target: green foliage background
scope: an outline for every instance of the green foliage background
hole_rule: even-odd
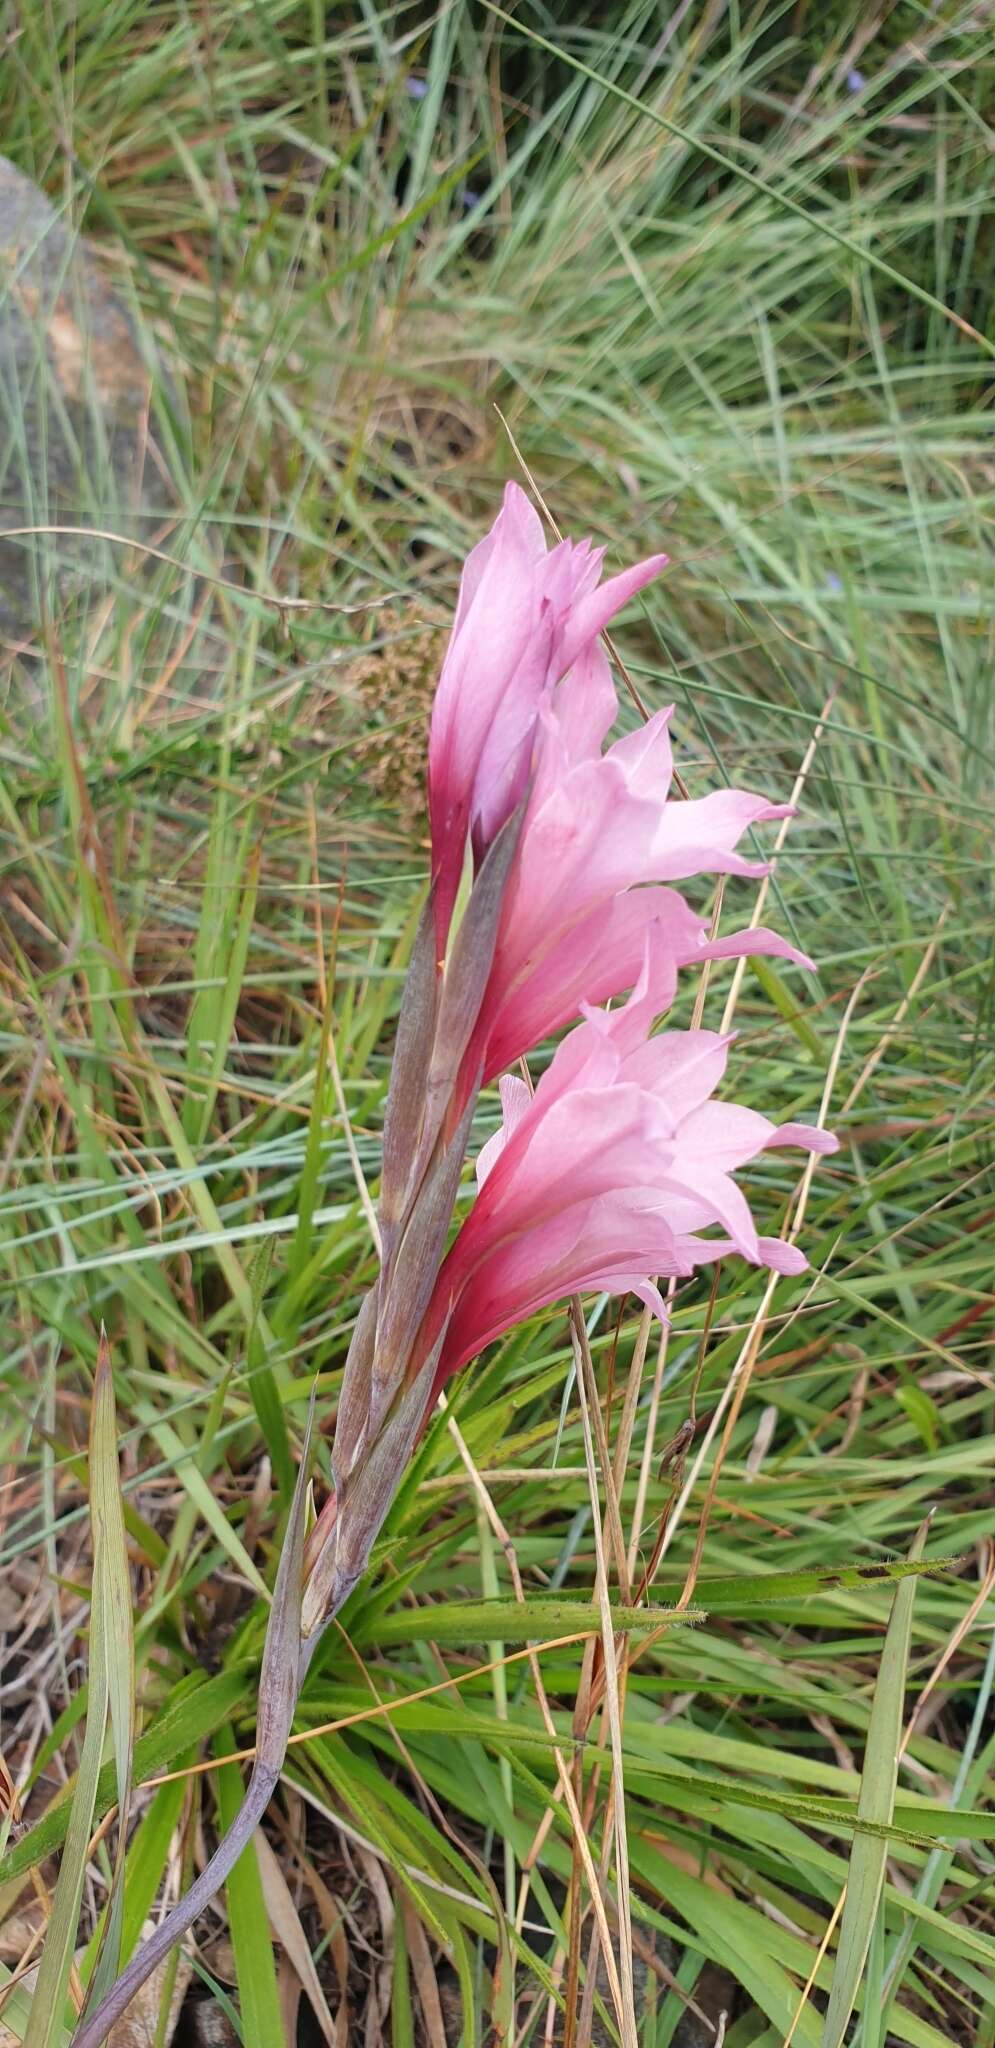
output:
[[[697,1557],[696,1621],[632,1639],[623,1733],[629,1866],[636,1931],[639,2042],[710,2040],[724,2006],[727,2048],[819,2044],[837,1947],[821,1945],[858,1843],[889,1827],[883,1891],[840,1947],[840,1977],[869,1949],[851,2041],[992,2044],[992,1636],[992,717],[993,50],[986,6],[410,6],[59,0],[4,11],[3,148],[92,236],[171,364],[154,423],[179,500],[163,499],[165,562],[111,549],[111,597],[91,615],[68,604],[43,660],[3,666],[0,799],[4,1563],[15,1598],[1,1738],[33,1824],[11,1847],[0,1903],[16,1917],[62,1836],[88,1699],[87,1419],[101,1321],[110,1335],[135,1619],[138,1783],[250,1742],[263,1613],[313,1380],[326,1442],[353,1313],[375,1265],[348,1144],[373,1183],[396,1002],[427,863],[417,786],[428,691],[463,552],[489,520],[518,448],[561,526],[605,541],[614,564],[663,544],[673,567],[620,634],[630,674],[650,704],[674,700],[677,764],[693,793],[729,779],[785,799],[819,730],[767,913],[819,960],[815,978],[745,974],[729,1088],[780,1118],[814,1114],[838,1052],[827,1117],[844,1149],[815,1174],[803,1230],[812,1276],[778,1285],[713,1492],[716,1435],[669,1535],[650,1601],[671,1607]],[[376,1570],[313,1670],[273,1840],[341,2040],[575,2040],[557,2004],[576,1956],[582,1986],[592,1920],[531,1665],[514,1648],[596,1630],[594,1520],[567,1322],[553,1311],[499,1345],[455,1389],[453,1415],[519,1559],[528,1613],[444,1417],[434,1426],[392,1514]],[[691,1412],[704,1439],[762,1300],[762,1278],[728,1262],[711,1303],[707,1279],[679,1289],[663,1362],[651,1337],[619,1507],[643,1561],[673,1497],[666,1447]],[[925,1555],[955,1562],[920,1581],[910,1616],[903,1729],[925,1687],[890,1805],[855,1808],[873,1714],[892,1588],[878,1583],[934,1506]],[[126,1949],[158,1894],[232,1795],[230,1768],[135,1793],[123,1885]],[[273,1877],[232,1887],[229,1959],[207,1946],[197,1976],[257,2048],[271,2048]],[[607,1433],[615,1441],[639,1317],[586,1302]],[[584,1655],[579,1639],[540,1656],[553,1722],[567,1756]],[[611,1769],[608,1728],[595,1718],[579,1769],[597,1864]],[[754,1208],[776,1230],[795,1183],[783,1161],[751,1180]],[[111,1885],[114,1831],[91,1853],[82,1939]],[[703,1021],[719,1024],[732,978],[725,966],[708,983]],[[33,2016],[37,2040],[65,2039],[60,2001]],[[752,889],[729,884],[723,927],[748,920]],[[93,1792],[98,1815],[117,1797],[111,1760]],[[31,1985],[2,2014],[23,2035]]]

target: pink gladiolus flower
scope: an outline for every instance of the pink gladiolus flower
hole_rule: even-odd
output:
[[[666,952],[667,934],[651,931],[643,973],[627,1005],[613,1012],[585,1009],[585,1020],[564,1040],[533,1094],[515,1077],[502,1081],[503,1127],[477,1158],[478,1196],[442,1267],[418,1347],[423,1356],[445,1328],[432,1399],[449,1377],[498,1335],[552,1301],[583,1290],[631,1291],[664,1312],[652,1275],[684,1275],[728,1252],[791,1275],[808,1264],[800,1250],[779,1239],[758,1236],[748,1204],[731,1175],[770,1146],[792,1145],[814,1152],[834,1152],[838,1141],[823,1129],[797,1124],[775,1125],[753,1110],[711,1099],[724,1071],[730,1039],[707,1031],[649,1034],[656,1012],[654,953]]]
[[[763,926],[707,942],[705,923],[673,888],[652,886],[704,873],[764,875],[767,865],[743,858],[735,849],[744,832],[755,823],[784,817],[790,809],[749,791],[725,789],[692,801],[666,801],[673,770],[668,727],[672,706],[602,753],[602,744],[618,708],[605,651],[592,642],[539,712],[528,806],[507,884],[490,976],[454,1105],[455,1115],[482,1077],[485,1083],[579,1014],[582,1002],[600,1003],[633,986],[640,971],[651,926],[656,936],[651,956],[656,1014],[670,1007],[680,966],[745,954],[773,954],[810,968],[809,958]]]
[[[602,551],[587,542],[563,542],[547,553],[541,522],[520,487],[507,485],[502,509],[488,535],[472,550],[464,566],[455,620],[433,707],[429,747],[429,791],[437,944],[442,956],[460,879],[468,829],[478,863],[521,799],[529,778],[537,716],[550,690],[589,649],[618,610],[666,565],[666,555],[656,555],[601,584]]]
[[[229,1874],[264,1813],[286,1753],[296,1701],[320,1636],[363,1577],[414,1448],[444,1383],[497,1336],[559,1298],[591,1289],[634,1293],[663,1316],[657,1277],[687,1275],[729,1251],[781,1273],[798,1274],[808,1262],[792,1243],[760,1235],[734,1173],[772,1145],[835,1152],[831,1134],[714,1100],[731,1040],[706,1030],[650,1034],[685,962],[746,952],[805,957],[763,928],[715,941],[671,883],[703,873],[759,875],[767,870],[735,850],[749,826],[787,813],[754,793],[728,789],[676,805],[666,801],[672,771],[667,710],[601,752],[618,706],[600,636],[615,612],[666,564],[660,554],[601,584],[602,553],[585,541],[546,549],[540,521],[520,489],[509,484],[497,522],[465,563],[455,621],[433,709],[428,753],[433,895],[417,931],[401,1009],[385,1116],[379,1215],[381,1266],[357,1313],[342,1377],[331,1458],[334,1489],[307,1537],[310,1416],[263,1648],[255,1764],[242,1804],[203,1871],[75,2032],[77,2048],[100,2048],[116,2018]],[[445,1252],[478,1087],[579,1013],[584,1019],[562,1043],[534,1093],[518,1078],[502,1081],[503,1127],[477,1158],[478,1199]],[[453,948],[446,948],[469,835],[477,871]],[[631,998],[616,1010],[591,1007],[630,988]]]
[[[778,935],[759,927],[715,941],[673,884],[702,873],[764,875],[767,866],[737,851],[745,831],[788,810],[753,792],[723,788],[696,800],[667,801],[672,769],[667,710],[602,751],[618,705],[600,635],[611,614],[663,564],[657,557],[601,585],[601,555],[585,542],[545,550],[539,519],[513,485],[491,532],[467,560],[429,737],[434,890],[417,935],[401,1010],[386,1112],[380,1197],[381,1271],[358,1316],[343,1376],[332,1459],[336,1496],[307,1579],[306,1632],[338,1607],[361,1575],[408,1458],[443,1382],[503,1330],[565,1294],[592,1288],[633,1291],[661,1310],[655,1276],[687,1274],[728,1251],[789,1274],[807,1263],[792,1245],[759,1236],[734,1172],[774,1143],[835,1151],[831,1136],[713,1101],[729,1042],[707,1032],[648,1034],[673,997],[680,965],[713,957],[766,952],[811,965]],[[533,1099],[521,1082],[503,1082],[505,1127],[478,1160],[479,1197],[447,1253],[446,1246],[476,1096],[481,1084],[581,1014],[585,1020],[560,1046]],[[468,835],[477,868],[453,945],[446,947]],[[630,989],[631,999],[615,1011],[591,1008]]]

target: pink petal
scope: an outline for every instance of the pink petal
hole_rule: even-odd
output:
[[[592,651],[604,619],[662,565],[662,558],[644,563],[599,587],[602,553],[586,543],[561,542],[547,555],[539,518],[518,486],[509,485],[495,525],[465,563],[454,627],[433,706],[429,748],[429,806],[433,848],[434,909],[439,952],[443,953],[459,883],[468,829],[478,863],[524,793],[531,769],[537,719],[545,696],[576,662],[579,672],[565,695],[561,746],[596,751],[611,687],[606,665]]]
[[[800,1249],[779,1238],[762,1237],[758,1240],[763,1264],[782,1275],[796,1275],[808,1270],[809,1261]]]
[[[658,1179],[662,1157],[668,1155],[673,1125],[665,1110],[643,1091],[617,1082],[607,1087],[578,1087],[558,1097],[538,1115],[533,1104],[489,1172],[486,1182],[461,1234],[487,1245],[491,1235],[521,1234],[568,1203],[588,1200],[619,1187],[636,1187]]]
[[[662,802],[672,763],[665,714],[638,733],[616,744],[606,755],[567,766],[565,748],[550,757],[561,769],[558,781],[547,766],[536,801],[529,808],[504,911],[500,944],[510,977],[520,970],[520,963],[548,944],[550,933],[566,929],[613,896],[637,884],[677,879],[701,872],[765,873],[765,865],[743,860],[732,848],[751,823],[783,815],[783,809],[750,792],[724,791],[690,802]]]
[[[680,1142],[682,1147],[694,1113],[705,1113],[712,1108],[723,1114],[726,1105],[708,1103],[707,1099],[722,1080],[732,1039],[709,1031],[662,1032],[642,1044],[623,1062],[621,1077],[648,1090],[665,1103],[671,1115],[680,1125]]]
[[[787,1123],[776,1127],[766,1142],[768,1146],[795,1146],[816,1154],[834,1154],[840,1149],[838,1137],[821,1127],[797,1123]]]
[[[749,1205],[741,1189],[727,1174],[710,1167],[706,1169],[685,1154],[684,1160],[676,1160],[670,1175],[661,1175],[658,1184],[663,1192],[690,1201],[700,1211],[693,1227],[699,1229],[716,1222],[724,1227],[740,1254],[755,1263],[759,1258],[757,1233]]]
[[[531,1105],[533,1094],[525,1081],[518,1077],[505,1075],[500,1082],[500,1096],[502,1108],[502,1124],[482,1148],[475,1161],[475,1171],[478,1187],[482,1187],[510,1139],[521,1124]]]
[[[701,872],[761,875],[767,871],[767,864],[748,861],[732,851],[750,825],[791,815],[791,806],[774,805],[755,793],[737,790],[722,790],[701,798],[666,805],[662,813],[653,844],[654,874],[661,879],[676,880]]]
[[[610,1088],[617,1076],[620,1064],[619,1055],[609,1039],[591,1023],[583,1021],[558,1046],[550,1063],[538,1082],[529,1121],[540,1118],[547,1113],[554,1101],[567,1094],[590,1088]]]
[[[603,1004],[633,985],[641,969],[648,930],[658,923],[666,933],[666,950],[657,956],[653,1015],[663,1015],[675,997],[678,968],[709,959],[772,955],[811,970],[813,962],[774,931],[760,926],[713,941],[706,940],[706,925],[674,889],[649,887],[629,890],[607,899],[562,932],[550,931],[545,949],[517,968],[499,944],[491,983],[468,1064],[475,1068],[483,1057],[485,1085],[518,1059],[575,1020],[584,1004]]]
[[[775,1126],[765,1117],[740,1105],[704,1100],[701,1105],[682,1121],[680,1132],[680,1153],[729,1172],[747,1163],[765,1149],[782,1146],[793,1146],[818,1154],[831,1154],[839,1150],[838,1139],[820,1127],[796,1123]],[[628,1064],[622,1069],[625,1079],[636,1078]]]
[[[622,767],[613,760],[613,751],[600,759],[587,759],[570,768],[527,815],[502,918],[501,944],[507,957],[517,964],[548,944],[549,934],[564,930],[611,897],[639,882],[662,880],[652,847],[660,825],[660,805],[630,794]]]
[[[667,566],[668,556],[659,553],[620,573],[581,598],[572,612],[564,642],[564,670],[569,667],[588,643],[598,637],[611,620],[631,598]]]
[[[680,1159],[710,1171],[714,1168],[723,1173],[740,1167],[756,1156],[774,1137],[774,1128],[767,1118],[738,1104],[703,1100],[682,1122],[680,1136]]]
[[[609,750],[609,758],[624,769],[627,786],[633,793],[650,798],[661,804],[666,800],[673,776],[673,760],[669,729],[675,706],[671,705],[663,708],[631,732],[618,739]]]
[[[552,622],[547,612],[541,611],[531,644],[496,705],[480,750],[474,778],[470,812],[476,857],[479,862],[504,822],[520,801],[528,784],[538,718],[548,692],[547,677],[554,644]]]
[[[784,1276],[793,1276],[808,1270],[809,1262],[798,1248],[781,1239],[772,1237],[760,1237],[757,1241],[757,1257],[752,1262],[766,1267]],[[729,1238],[697,1239],[695,1244],[694,1263],[700,1265],[712,1263],[730,1254],[742,1256],[741,1248]]]
[[[706,940],[703,932],[696,953],[686,955],[681,964],[693,964],[694,960],[771,956],[782,958],[809,971],[814,971],[815,965],[811,958],[788,942],[779,934],[763,926],[749,928],[715,940]]]
[[[561,736],[566,760],[571,763],[592,757],[600,757],[601,746],[617,715],[618,701],[608,659],[601,642],[595,641],[581,652],[556,691],[552,716]]]
[[[576,1291],[635,1292],[663,1315],[664,1307],[651,1275],[675,1270],[676,1251],[670,1230],[662,1214],[634,1210],[624,1196],[594,1204],[577,1203],[532,1229],[528,1237],[500,1247],[476,1270],[459,1293],[448,1325],[440,1366],[440,1383],[502,1332],[551,1303]],[[689,1262],[681,1270],[693,1270]]]
[[[539,561],[546,555],[546,544],[541,519],[518,484],[510,481],[505,488],[501,510],[488,533],[468,554],[462,571],[452,634],[454,639],[458,636],[481,585],[484,573],[496,548],[510,543],[517,548],[524,560]]]
[[[545,682],[552,628],[540,620],[540,574],[546,558],[540,521],[517,486],[510,486],[496,524],[465,565],[456,619],[435,696],[429,737],[429,804],[436,889],[435,913],[441,942],[445,939],[459,882],[465,842],[482,753],[506,692],[514,684],[518,718],[522,701],[532,695],[533,717]],[[494,773],[514,786],[517,759],[510,764],[506,752]]]
[[[662,1014],[671,1004],[676,988],[677,968],[681,961],[695,956],[702,923],[674,890],[647,888],[611,896],[562,932],[551,932],[546,948],[518,967],[514,980],[507,955],[499,949],[477,1043],[486,1042],[485,1081],[574,1020],[584,1004],[601,1004],[633,985],[641,972],[649,927],[659,923],[666,931],[667,945],[654,956],[654,1015]]]

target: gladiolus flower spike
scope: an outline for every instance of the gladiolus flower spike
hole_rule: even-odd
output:
[[[241,1811],[198,1880],[75,2031],[73,2048],[96,2048],[119,2013],[226,1877],[265,1807],[282,1759],[300,1688],[322,1631],[366,1571],[372,1548],[443,1384],[495,1338],[544,1306],[582,1290],[631,1291],[663,1315],[657,1282],[730,1254],[789,1275],[807,1264],[795,1245],[759,1234],[735,1173],[773,1145],[834,1152],[836,1139],[812,1125],[775,1124],[753,1110],[715,1099],[733,1041],[706,1030],[653,1032],[674,997],[680,968],[712,958],[768,953],[807,968],[812,963],[774,932],[757,927],[714,940],[675,883],[723,874],[761,876],[766,867],[737,850],[748,829],[787,814],[760,794],[729,789],[674,803],[668,709],[606,747],[618,702],[601,636],[612,617],[666,566],[660,554],[602,581],[602,550],[566,540],[547,551],[539,516],[512,483],[491,531],[468,556],[431,720],[428,768],[433,877],[402,1000],[385,1122],[380,1198],[381,1273],[357,1314],[339,1400],[332,1460],[334,1488],[305,1544],[306,1456],[301,1470],[264,1650],[258,1757]],[[500,1076],[503,1124],[476,1158],[477,1195],[464,1223],[448,1241],[478,1091]],[[567,1030],[534,1092],[507,1069],[547,1038]],[[474,876],[458,927],[453,916],[468,853]]]
[[[633,1291],[662,1311],[656,1278],[685,1273],[729,1251],[788,1274],[804,1267],[803,1253],[758,1233],[733,1173],[772,1144],[834,1151],[835,1139],[806,1125],[776,1126],[753,1111],[714,1101],[731,1043],[706,1032],[650,1033],[674,998],[680,967],[713,958],[769,953],[807,968],[812,963],[776,933],[759,927],[716,939],[673,884],[699,876],[764,875],[766,866],[738,851],[747,829],[788,813],[755,792],[725,789],[688,801],[671,801],[670,709],[605,747],[619,705],[601,635],[613,615],[666,566],[661,554],[602,582],[602,553],[583,541],[547,549],[538,517],[517,485],[508,485],[496,524],[467,560],[433,711],[428,752],[433,881],[402,1008],[386,1121],[381,1191],[382,1271],[357,1323],[343,1381],[332,1462],[335,1490],[311,1538],[302,1627],[316,1632],[360,1579],[407,1462],[446,1380],[515,1322],[580,1289]],[[445,1245],[478,1090],[539,1044],[572,1024],[533,1097],[518,1079],[503,1079],[504,1128],[477,1159],[478,1197],[452,1244]],[[468,852],[475,872],[462,921],[452,929],[460,879]],[[629,991],[623,1008],[601,1009]]]

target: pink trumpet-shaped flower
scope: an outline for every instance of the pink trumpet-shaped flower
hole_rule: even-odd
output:
[[[651,926],[656,936],[651,956],[656,1014],[670,1007],[679,967],[711,958],[772,953],[807,967],[813,963],[778,935],[762,926],[708,942],[705,925],[674,888],[654,886],[703,873],[765,874],[766,865],[743,858],[735,848],[750,825],[788,815],[788,809],[750,791],[723,789],[699,799],[667,802],[673,767],[668,727],[672,706],[602,753],[602,744],[618,708],[605,651],[592,642],[539,711],[527,809],[504,895],[491,972],[454,1105],[455,1114],[482,1077],[485,1083],[577,1016],[583,1002],[602,1002],[633,986],[640,971]]]
[[[478,1196],[441,1269],[418,1349],[424,1355],[445,1328],[433,1392],[498,1334],[555,1300],[581,1290],[632,1291],[663,1313],[652,1275],[684,1275],[730,1251],[783,1273],[799,1273],[807,1263],[801,1251],[779,1239],[758,1236],[748,1204],[731,1175],[770,1146],[791,1145],[815,1152],[835,1152],[837,1139],[821,1129],[795,1123],[776,1126],[755,1111],[711,1099],[723,1075],[730,1039],[705,1031],[649,1034],[656,1010],[654,955],[667,950],[666,933],[650,932],[643,974],[628,1003],[614,1012],[585,1009],[585,1020],[562,1043],[532,1096],[524,1082],[510,1077],[502,1082],[503,1126],[477,1160]]]
[[[444,950],[461,873],[468,830],[478,863],[521,799],[529,778],[537,717],[550,690],[589,649],[618,610],[666,565],[667,556],[658,554],[601,584],[603,550],[566,540],[547,552],[541,522],[521,488],[509,483],[499,515],[487,536],[473,549],[464,565],[455,620],[433,707],[429,747],[429,793],[437,942],[440,955]]]
[[[433,903],[418,929],[401,1013],[386,1111],[380,1207],[382,1265],[357,1314],[340,1388],[332,1457],[334,1491],[305,1543],[310,1418],[263,1650],[255,1766],[241,1807],[200,1876],[75,2032],[76,2048],[100,2048],[118,2015],[225,1880],[262,1817],[285,1756],[296,1700],[322,1631],[359,1583],[442,1384],[504,1330],[577,1290],[632,1291],[663,1315],[656,1277],[687,1274],[729,1251],[786,1274],[808,1263],[791,1242],[760,1236],[734,1172],[774,1144],[834,1152],[831,1134],[714,1100],[731,1041],[705,1030],[650,1035],[684,961],[750,950],[804,957],[762,929],[714,943],[671,883],[701,873],[764,873],[735,850],[748,826],[786,813],[753,793],[725,789],[694,801],[666,802],[671,766],[666,711],[601,753],[617,702],[599,637],[615,612],[665,565],[658,555],[601,584],[602,554],[586,541],[546,549],[538,516],[512,484],[492,530],[465,562],[456,617],[433,709],[429,748]],[[562,1043],[534,1093],[516,1078],[502,1082],[503,1126],[477,1158],[477,1201],[443,1257],[479,1082],[581,1012],[584,1020]],[[446,949],[469,834],[478,871],[454,946]],[[629,988],[631,999],[614,1011],[590,1007]]]

